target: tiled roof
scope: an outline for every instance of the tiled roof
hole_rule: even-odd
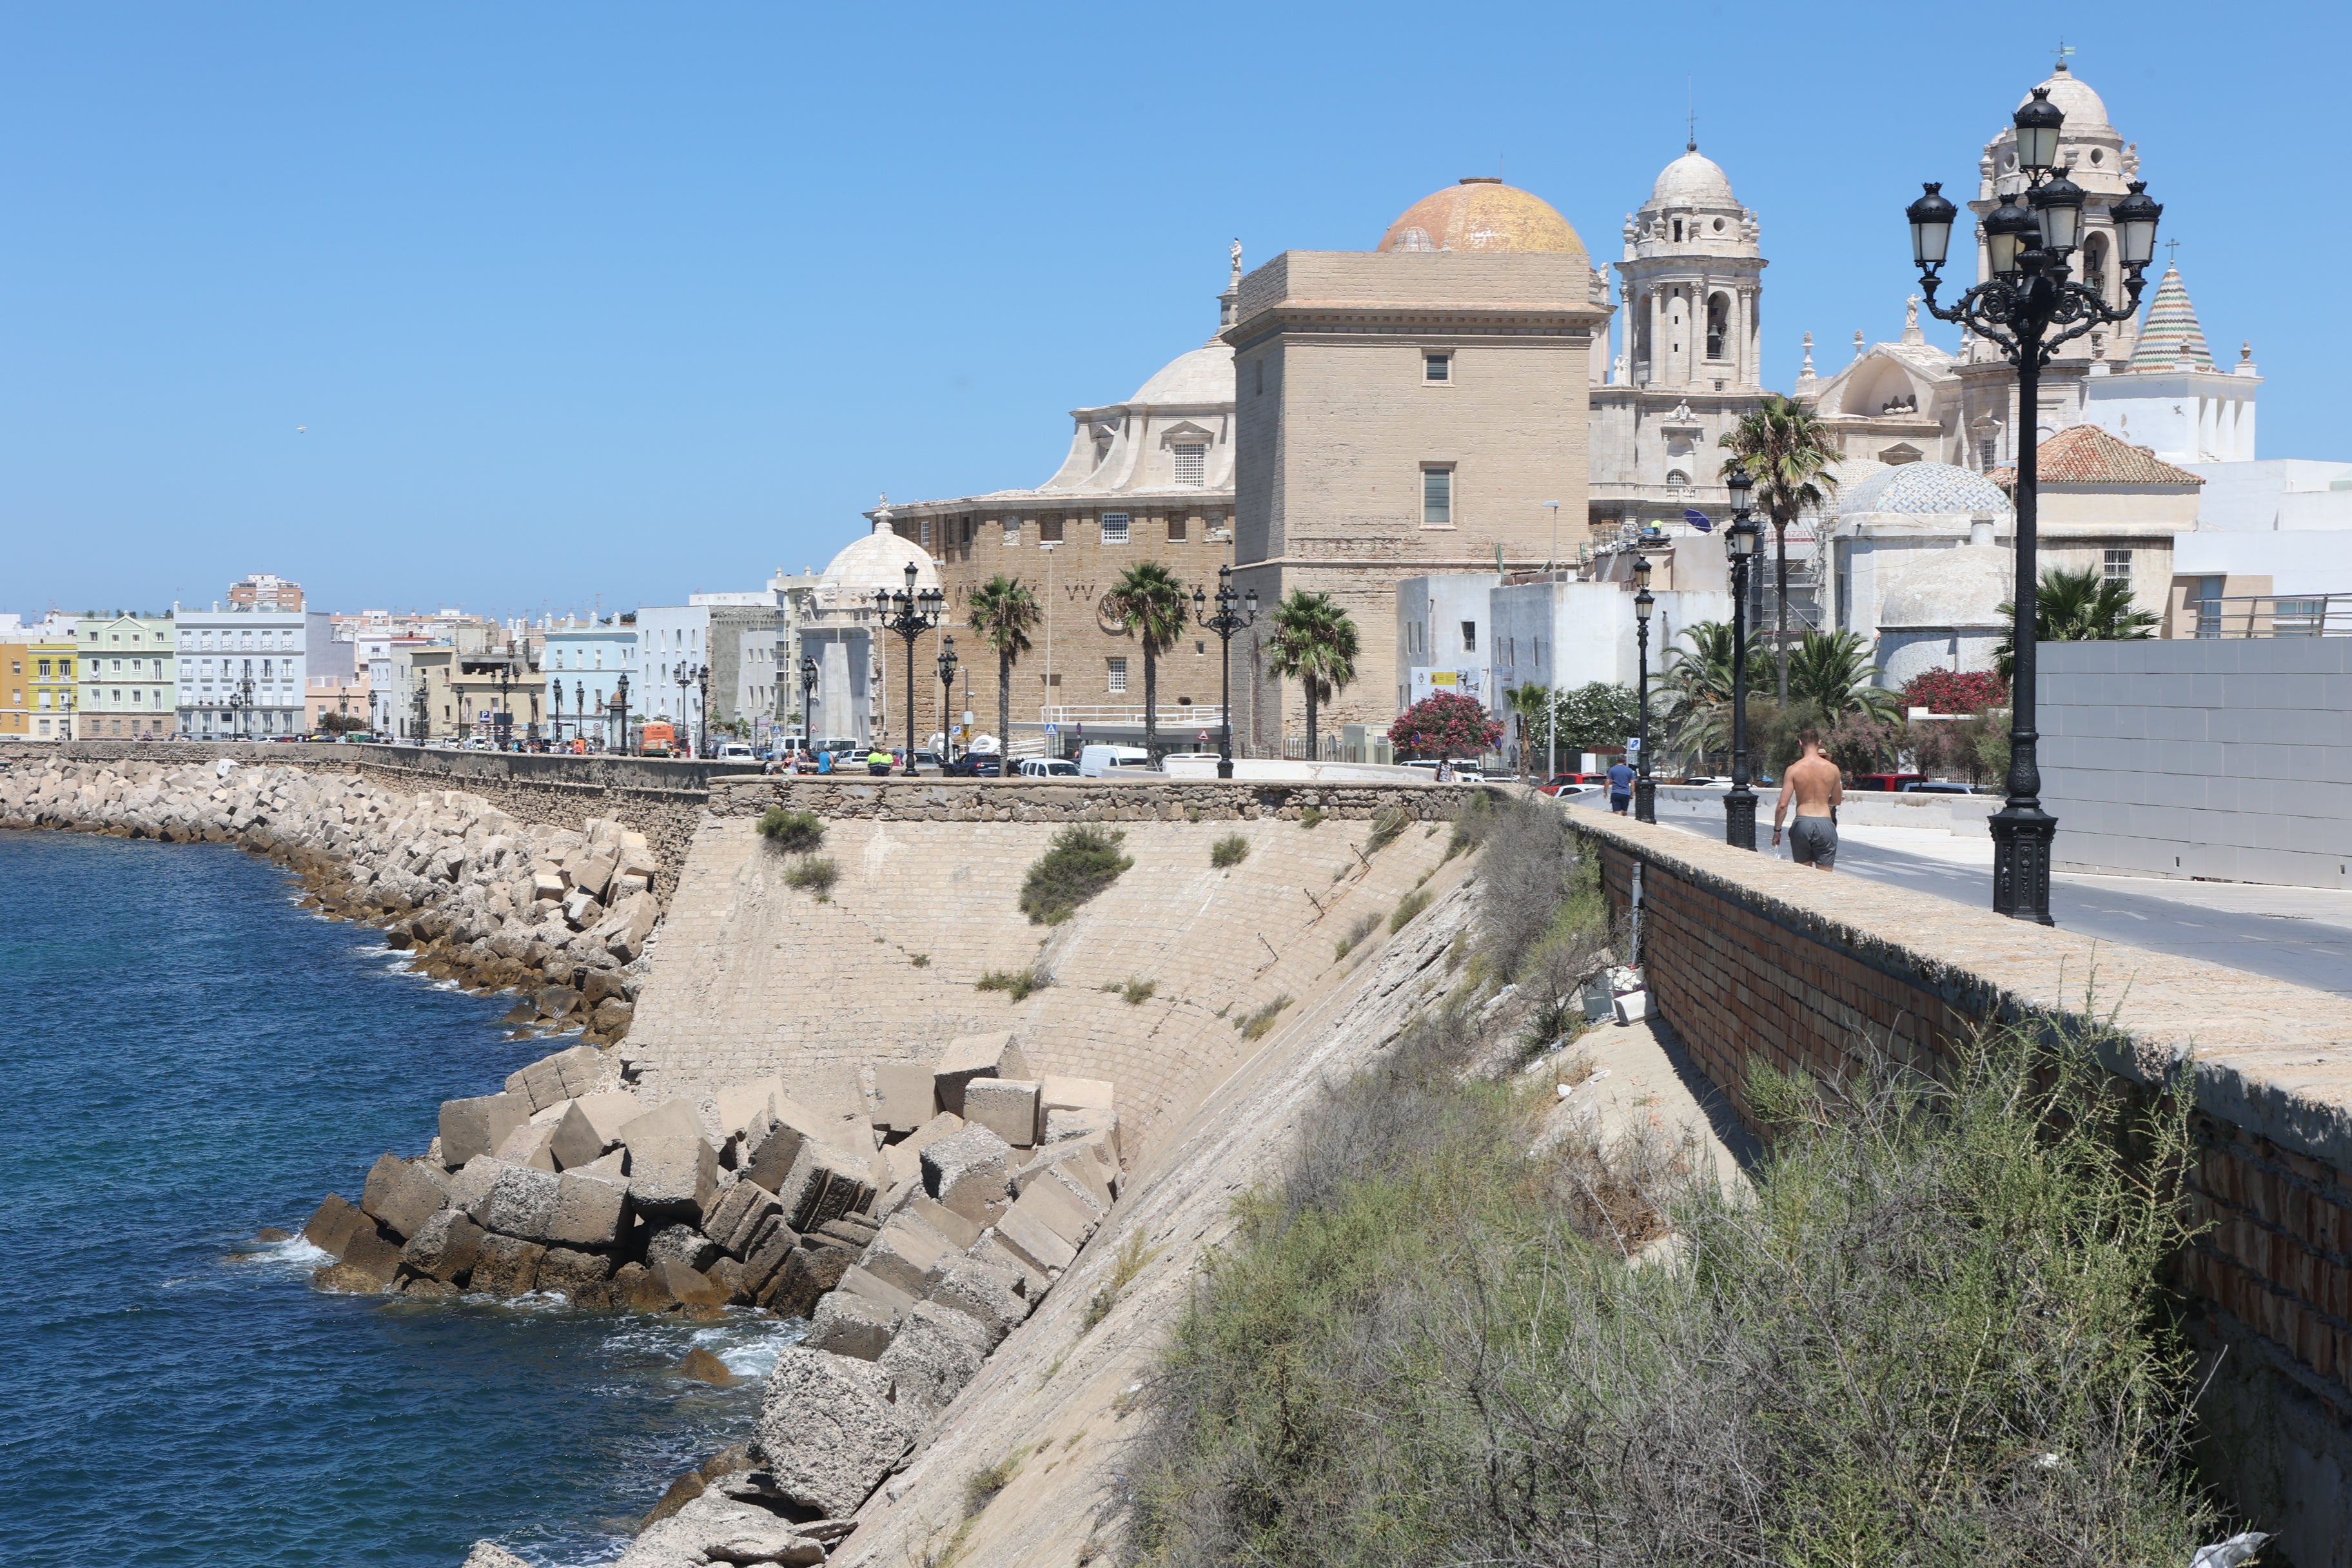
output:
[[[2068,427],[2042,441],[2037,447],[2037,478],[2043,483],[2195,486],[2204,484],[2203,478],[2157,458],[2149,448],[2128,444],[2097,426],[2080,425]],[[2006,466],[1990,470],[1988,477],[2006,493],[2014,492],[2016,469]]]
[[[2009,503],[1977,473],[1950,465],[1926,461],[1885,468],[1832,495],[1838,516],[1871,513],[1936,515],[2007,511]]]
[[[2143,328],[2128,363],[2131,371],[2167,371],[2184,361],[2200,370],[2211,371],[2216,368],[2177,265],[2168,266],[2147,306]]]

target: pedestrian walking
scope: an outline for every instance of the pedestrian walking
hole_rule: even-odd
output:
[[[1781,845],[1784,819],[1793,800],[1796,814],[1788,829],[1790,859],[1825,872],[1832,870],[1839,847],[1835,814],[1843,797],[1843,776],[1837,765],[1822,754],[1818,729],[1809,724],[1800,733],[1803,755],[1785,770],[1774,816],[1773,846]]]
[[[1635,771],[1621,757],[1606,771],[1612,813],[1622,816],[1628,813],[1635,779]]]

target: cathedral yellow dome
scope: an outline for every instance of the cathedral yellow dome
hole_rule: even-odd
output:
[[[1587,256],[1586,247],[1572,226],[1549,204],[1528,192],[1507,185],[1495,177],[1465,177],[1454,185],[1432,194],[1412,205],[1391,226],[1377,248],[1381,252],[1418,251],[1555,252]]]

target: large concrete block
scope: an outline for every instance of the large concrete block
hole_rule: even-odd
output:
[[[514,1129],[527,1121],[532,1109],[526,1095],[504,1094],[444,1101],[440,1109],[439,1126],[443,1163],[452,1170],[462,1166],[473,1158],[493,1152]]]
[[[646,1110],[645,1102],[633,1093],[624,1090],[611,1090],[579,1097],[574,1103],[604,1149],[608,1151],[622,1142],[622,1129]]]
[[[882,1352],[877,1363],[894,1377],[898,1405],[936,1417],[981,1371],[992,1342],[974,1331],[978,1325],[963,1312],[925,1301],[913,1309],[887,1349]]]
[[[1034,1081],[1009,1078],[974,1079],[964,1086],[963,1114],[969,1123],[984,1126],[1014,1148],[1026,1149],[1039,1142],[1039,1085]]]
[[[496,1152],[497,1157],[507,1163],[524,1166],[553,1175],[559,1167],[551,1148],[559,1126],[554,1123],[529,1122],[512,1131]]]
[[[404,1239],[415,1234],[425,1219],[444,1206],[447,1199],[441,1186],[411,1163],[388,1153],[381,1156],[368,1174],[361,1205],[363,1212],[381,1222]]]
[[[722,1144],[740,1139],[749,1146],[755,1146],[773,1120],[772,1106],[782,1090],[781,1081],[773,1077],[732,1085],[716,1091],[703,1102],[705,1133]]]
[[[1083,1247],[1098,1223],[1090,1205],[1084,1205],[1058,1182],[1046,1181],[1032,1184],[1014,1204],[1013,1212],[1032,1214],[1076,1249]]]
[[[547,1249],[541,1245],[508,1235],[492,1234],[482,1237],[467,1287],[474,1292],[504,1297],[526,1293],[535,1288],[539,1263]]]
[[[967,1257],[956,1256],[943,1260],[930,1283],[929,1300],[966,1314],[984,1330],[986,1340],[984,1349],[992,1349],[1024,1320],[1033,1305],[1026,1298],[1026,1274]]]
[[[793,1229],[806,1234],[831,1219],[866,1209],[877,1196],[871,1155],[861,1158],[838,1147],[803,1139],[793,1163],[774,1189],[787,1221]],[[755,1168],[752,1178],[757,1181],[761,1173]]]
[[[756,1300],[778,1279],[797,1245],[800,1237],[773,1215],[758,1228],[743,1253],[742,1289]]]
[[[921,1153],[925,1188],[929,1196],[979,1226],[992,1225],[1009,1205],[1010,1146],[997,1134],[980,1125],[967,1125],[961,1131],[927,1146]]]
[[[1114,1085],[1108,1080],[1044,1074],[1039,1079],[1044,1110],[1115,1110]]]
[[[851,1266],[838,1277],[836,1290],[863,1296],[890,1307],[903,1316],[911,1310],[919,1298],[902,1289],[859,1266]]]
[[[677,1301],[687,1306],[725,1307],[734,1295],[730,1287],[674,1259],[648,1264],[648,1272],[658,1279]]]
[[[680,1222],[697,1224],[718,1195],[718,1152],[698,1134],[679,1137],[667,1137],[629,1142],[629,1195],[637,1212],[657,1225]]]
[[[346,1239],[338,1261],[340,1266],[381,1286],[389,1283],[397,1274],[402,1259],[402,1241],[372,1219],[364,1221]]]
[[[429,1217],[403,1249],[403,1264],[411,1272],[445,1282],[457,1282],[472,1270],[485,1231],[460,1210],[445,1209]]]
[[[677,1261],[698,1272],[705,1271],[722,1255],[719,1245],[690,1226],[679,1224],[662,1227],[652,1236],[646,1245],[645,1261],[649,1268],[665,1260]]]
[[[612,1249],[628,1231],[632,1210],[626,1183],[569,1170],[559,1176],[554,1208],[546,1225],[547,1241],[572,1247]]]
[[[1010,1029],[954,1038],[933,1072],[938,1100],[945,1110],[962,1115],[965,1086],[975,1078],[1028,1078],[1024,1061]]]
[[[785,1316],[806,1318],[813,1312],[823,1295],[837,1287],[855,1263],[856,1255],[840,1248],[826,1247],[813,1247],[796,1243],[790,1248],[775,1276],[762,1290],[761,1303]],[[780,1227],[780,1235],[793,1236],[788,1227]]]
[[[921,1220],[903,1213],[886,1225],[866,1247],[860,1264],[866,1270],[917,1298],[924,1294],[931,1269],[954,1250],[948,1240]]]
[[[935,1072],[918,1063],[876,1064],[871,1110],[873,1121],[889,1130],[912,1133],[940,1112]]]
[[[808,1348],[870,1362],[877,1359],[887,1348],[899,1324],[899,1315],[883,1303],[858,1295],[836,1291],[824,1297],[816,1308],[802,1343]]]
[[[373,1222],[358,1208],[338,1194],[330,1193],[304,1226],[301,1235],[310,1244],[338,1258],[352,1236],[362,1226],[372,1226]]]
[[[562,1120],[556,1123],[546,1146],[557,1170],[567,1170],[587,1164],[602,1157],[604,1152],[604,1143],[588,1115],[582,1110],[579,1100],[567,1102]]]
[[[562,1294],[580,1306],[600,1305],[610,1298],[610,1282],[616,1265],[611,1254],[561,1247],[549,1247],[539,1260],[532,1289]]]
[[[551,1237],[561,1188],[559,1176],[551,1172],[530,1167],[509,1165],[500,1170],[487,1194],[473,1205],[472,1218],[487,1230],[544,1244]]]
[[[1124,1155],[1116,1112],[1089,1110],[1049,1110],[1045,1114],[1045,1139],[1047,1146],[1061,1142],[1091,1139],[1100,1140],[1117,1161]]]
[[[974,1259],[1021,1278],[1024,1282],[1023,1295],[1032,1302],[1042,1300],[1054,1282],[1045,1271],[1005,1244],[992,1227],[969,1252]]]
[[[1076,1248],[1034,1212],[1024,1212],[1016,1205],[1003,1215],[996,1224],[996,1237],[1040,1271],[1051,1275],[1067,1268],[1076,1257]]]
[[[678,1097],[641,1111],[639,1115],[621,1126],[616,1137],[634,1152],[640,1142],[656,1142],[685,1138],[700,1139],[705,1132],[694,1100]]]
[[[795,1346],[782,1350],[766,1383],[757,1437],[777,1490],[792,1502],[830,1519],[850,1519],[911,1447],[922,1429],[919,1414],[895,1402],[893,1378],[871,1363]]]
[[[729,1253],[739,1258],[748,1258],[751,1245],[770,1219],[782,1214],[780,1200],[756,1183],[740,1179],[721,1200],[716,1213],[704,1228]]]
[[[904,1212],[925,1222],[944,1237],[959,1252],[967,1250],[978,1242],[984,1228],[968,1218],[947,1208],[925,1194],[918,1193],[910,1196]]]

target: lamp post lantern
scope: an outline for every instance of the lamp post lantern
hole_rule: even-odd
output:
[[[709,730],[708,710],[711,670],[708,663],[696,667],[695,675],[698,687],[698,706],[697,710],[698,731],[695,754],[698,757],[711,754]]]
[[[496,748],[502,752],[510,749],[512,730],[510,699],[512,662],[510,658],[499,665],[499,702],[493,727]]]
[[[814,694],[818,681],[819,667],[814,658],[804,654],[801,661],[799,673],[803,691],[803,701],[802,709],[802,752],[813,756],[816,733],[814,719]]]
[[[1221,721],[1218,779],[1230,780],[1234,775],[1230,701],[1230,640],[1235,632],[1254,625],[1257,616],[1258,597],[1254,587],[1244,595],[1236,595],[1231,583],[1231,566],[1221,564],[1213,614],[1209,610],[1210,597],[1198,586],[1194,589],[1193,603],[1197,623],[1221,637]]]
[[[628,678],[625,673],[619,677],[608,710],[608,732],[618,732],[617,751],[625,755],[628,751],[627,718],[628,714]]]
[[[412,729],[415,744],[421,747],[425,744],[429,729],[429,698],[424,670],[411,666],[417,684],[411,701],[415,711]]]
[[[953,736],[948,717],[952,700],[952,687],[958,665],[952,635],[943,634],[937,663],[942,688],[940,716],[942,744],[940,761],[943,774],[953,759]],[[910,771],[914,761],[910,754],[908,763]]]
[[[1746,692],[1747,654],[1747,604],[1751,569],[1761,551],[1762,531],[1753,519],[1748,503],[1753,481],[1744,468],[1735,468],[1726,478],[1735,518],[1727,533],[1727,550],[1730,559],[1734,604],[1733,641],[1733,712],[1731,786],[1726,796],[1726,842],[1733,847],[1754,851],[1757,797],[1751,790],[1747,744]]]
[[[552,710],[552,730],[554,742],[560,747],[562,741],[563,689],[560,679],[551,683]]]
[[[1634,795],[1634,819],[1654,824],[1654,783],[1653,779],[1649,734],[1649,696],[1647,651],[1654,599],[1650,588],[1651,564],[1646,555],[1637,555],[1633,572],[1639,686],[1638,758]]]
[[[899,591],[877,590],[874,598],[881,628],[899,636],[906,642],[907,731],[906,764],[910,773],[914,766],[915,742],[915,649],[921,635],[940,623],[944,614],[944,594],[936,587],[917,592],[919,567],[911,561],[905,566],[905,587]]]
[[[2036,663],[2038,627],[2038,391],[2040,373],[2057,347],[2102,325],[2127,321],[2137,313],[2162,209],[2136,180],[2109,209],[2127,299],[2111,307],[2096,287],[2069,278],[2070,257],[2080,243],[2085,193],[2064,174],[2058,149],[2063,113],[2039,87],[2012,117],[2022,188],[2007,192],[1981,225],[1990,275],[1946,309],[1935,301],[1958,209],[1930,182],[1906,210],[1926,304],[1938,320],[1958,323],[1994,345],[2016,369],[2018,381],[2011,753],[2004,808],[1989,820],[1995,848],[1993,909],[2012,918],[2050,924],[2050,877],[2056,821],[2039,802]]]

